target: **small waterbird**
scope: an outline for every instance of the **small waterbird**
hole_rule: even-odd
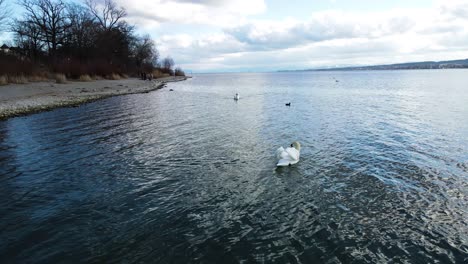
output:
[[[236,101],[240,99],[239,95],[237,92],[235,96],[234,97],[235,102]]]
[[[285,105],[287,106],[291,106],[291,102],[287,103]]]

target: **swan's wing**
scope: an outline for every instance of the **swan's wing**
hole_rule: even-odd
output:
[[[277,164],[277,166],[287,166],[295,164],[299,161],[299,151],[298,151],[294,148],[289,148],[285,149],[281,147],[277,149],[276,153],[277,157],[279,160]]]
[[[281,159],[282,155],[283,151],[284,153],[284,148],[282,147],[278,148],[276,151],[276,155],[278,159]]]
[[[285,151],[288,155],[290,158],[291,159],[296,161],[299,160],[299,151],[294,148],[287,148]]]
[[[290,160],[282,159],[280,159],[277,164],[277,166],[288,166],[290,164]]]

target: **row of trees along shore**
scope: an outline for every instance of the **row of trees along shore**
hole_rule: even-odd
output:
[[[9,45],[4,45],[0,53],[0,84],[11,83],[21,83],[29,81],[42,81],[55,76],[59,79],[67,78],[83,80],[83,81],[102,78],[117,79],[130,75],[139,76],[143,73],[152,74],[155,78],[173,75],[185,75],[180,68],[174,68],[174,61],[169,57],[160,60],[158,51],[154,42],[148,35],[138,36],[135,32],[135,26],[128,23],[125,19],[127,15],[125,9],[119,6],[112,0],[86,0],[81,3],[71,2],[65,2],[61,0],[20,0],[16,3],[23,11],[22,17],[9,20],[11,13],[6,5],[5,0],[0,0],[0,30],[12,32],[13,38]]]

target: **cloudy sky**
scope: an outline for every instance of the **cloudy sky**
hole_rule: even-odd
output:
[[[269,0],[116,0],[116,2],[125,7],[129,15],[128,20],[136,24],[140,33],[148,33],[158,42],[158,48],[162,56],[171,55],[177,64],[190,71],[197,72],[242,71],[262,71],[379,64],[428,60],[443,60],[468,58],[468,0],[333,0],[293,0],[289,1]]]
[[[224,71],[260,71],[375,64],[427,60],[439,60],[468,58],[468,0],[447,0],[443,1],[415,0],[296,0],[289,1],[271,0],[143,0],[136,1],[116,0],[127,8],[130,20],[138,25],[141,31],[149,32],[157,41],[160,52],[164,56],[170,54],[183,68],[199,72]]]

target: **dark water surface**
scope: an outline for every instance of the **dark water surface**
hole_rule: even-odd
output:
[[[0,122],[0,263],[100,262],[149,263],[257,263],[389,263],[468,263],[468,70],[429,71],[344,72],[199,75],[188,81],[170,84],[166,89],[146,94],[115,97],[74,108],[66,108]],[[301,160],[296,166],[276,169],[274,153],[279,146],[287,146],[294,140],[302,142]],[[237,91],[242,99],[236,103],[232,98]]]

